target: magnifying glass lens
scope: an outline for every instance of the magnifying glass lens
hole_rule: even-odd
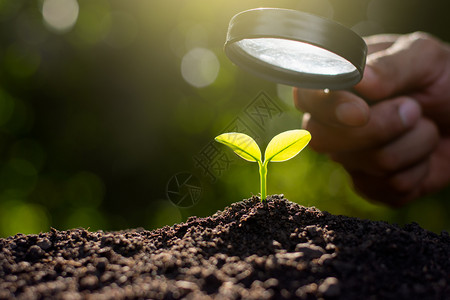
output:
[[[273,66],[288,70],[307,74],[330,75],[337,75],[355,72],[356,70],[355,66],[347,60],[332,52],[310,44],[286,39],[272,38],[254,38],[250,39],[244,39],[236,42],[236,45],[249,55],[255,58],[265,62]]]
[[[283,84],[312,89],[347,89],[359,82],[363,75],[367,51],[367,47],[363,39],[349,28],[330,20],[306,13],[294,10],[270,8],[261,8],[244,11],[236,15],[230,20],[225,47],[225,53],[236,65],[264,79]]]

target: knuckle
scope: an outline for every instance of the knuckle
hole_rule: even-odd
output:
[[[410,49],[415,49],[421,53],[422,53],[424,57],[436,58],[440,58],[442,54],[443,56],[446,52],[440,40],[433,36],[427,33],[423,32],[414,32],[408,36],[408,40],[410,44]]]
[[[408,35],[408,38],[413,41],[422,41],[435,40],[436,38],[430,34],[422,31],[417,31]]]
[[[388,53],[384,51],[381,51],[367,57],[367,64],[376,76],[370,83],[370,95],[366,95],[367,98],[376,100],[385,98],[387,94],[388,95],[392,95],[395,89],[394,79],[401,78],[402,74],[402,69],[393,66],[393,54]]]
[[[390,57],[386,55],[374,55],[376,56],[372,56],[368,62],[373,70],[380,76],[384,78],[395,78],[399,76],[399,72],[398,68],[393,68],[392,66],[392,62]],[[381,84],[376,88],[381,89],[386,89],[386,85],[385,84]],[[384,91],[375,90],[375,92],[376,92],[380,93]]]

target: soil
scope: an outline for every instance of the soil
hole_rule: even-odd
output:
[[[425,230],[415,223],[401,227],[383,222],[334,215],[290,202],[281,195],[274,195],[264,204],[255,197],[234,204],[207,218],[191,217],[184,223],[151,231],[140,229],[117,232],[90,232],[84,229],[61,231],[54,230],[36,235],[17,235],[0,240],[0,299],[184,299],[440,299],[450,299],[450,237],[445,231],[439,235]]]

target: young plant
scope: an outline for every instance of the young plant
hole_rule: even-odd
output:
[[[251,162],[257,162],[259,166],[261,195],[261,201],[265,201],[267,194],[267,169],[269,161],[276,162],[280,162],[288,160],[296,156],[309,142],[311,138],[311,134],[308,131],[296,129],[283,132],[272,138],[265,151],[264,160],[262,159],[262,155],[259,147],[253,138],[245,134],[236,132],[224,133],[216,137],[215,140],[230,147],[235,153],[244,159]]]

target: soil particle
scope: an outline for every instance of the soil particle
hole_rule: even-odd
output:
[[[32,245],[28,250],[26,255],[30,260],[34,260],[39,258],[45,255],[45,253],[39,246],[35,245]]]
[[[116,232],[89,232],[83,229],[60,231],[55,230],[37,235],[19,235],[0,240],[0,299],[255,299],[450,299],[450,236],[445,232],[439,235],[426,231],[415,223],[401,227],[385,223],[334,215],[298,205],[276,195],[263,204],[255,197],[236,203],[207,218],[191,217],[184,223],[151,231],[139,229]]]
[[[333,277],[328,277],[322,282],[318,288],[318,292],[324,296],[325,297],[335,297],[339,295],[340,291],[339,282],[337,278]]]
[[[305,257],[314,258],[318,258],[322,256],[322,255],[326,253],[324,249],[319,246],[307,243],[300,243],[296,245],[295,250],[298,253],[302,253]]]
[[[52,245],[49,239],[45,238],[38,240],[37,245],[38,246],[43,250],[48,250],[51,246]]]
[[[97,286],[99,281],[97,276],[93,275],[89,275],[80,279],[79,288],[82,290],[87,289],[92,290],[96,288]]]

